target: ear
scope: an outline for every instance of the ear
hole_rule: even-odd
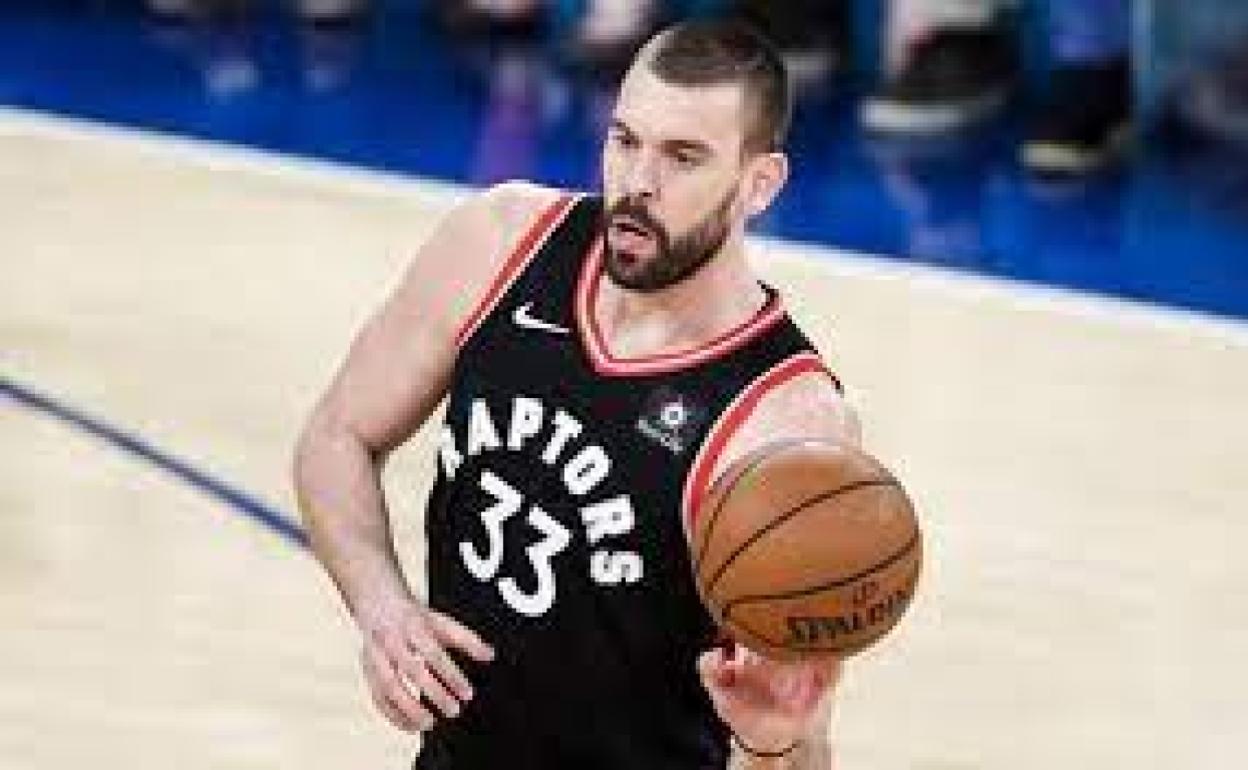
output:
[[[789,174],[789,162],[787,156],[781,152],[759,153],[749,160],[743,180],[742,198],[746,215],[750,218],[757,216],[766,210],[775,199],[786,182]]]

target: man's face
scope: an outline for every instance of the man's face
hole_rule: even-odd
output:
[[[685,279],[716,254],[734,228],[743,225],[737,194],[742,171],[742,147],[745,112],[741,87],[731,84],[703,87],[688,87],[668,84],[642,64],[632,68],[623,80],[603,151],[603,187],[605,199],[606,272],[616,284],[637,291],[654,292]]]

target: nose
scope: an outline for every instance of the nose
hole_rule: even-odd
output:
[[[654,153],[642,150],[632,153],[626,164],[623,175],[624,193],[627,197],[648,200],[653,199],[658,193],[660,180],[659,173],[659,165]]]

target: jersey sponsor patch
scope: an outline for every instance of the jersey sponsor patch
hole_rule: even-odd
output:
[[[636,422],[636,428],[643,435],[677,455],[683,454],[692,444],[707,419],[707,410],[688,397],[669,387],[661,387],[655,391],[647,401]]]

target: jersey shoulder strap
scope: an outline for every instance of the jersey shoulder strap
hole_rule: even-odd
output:
[[[565,250],[557,245],[564,243],[584,229],[588,206],[584,202],[591,199],[584,194],[565,192],[538,214],[516,243],[473,310],[461,326],[456,336],[456,345],[461,348],[473,335],[515,283],[533,267],[534,263],[548,261],[544,256]]]

